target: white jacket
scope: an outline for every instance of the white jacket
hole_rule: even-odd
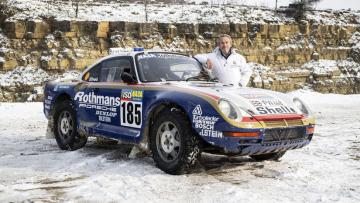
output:
[[[221,53],[220,49],[217,46],[212,53],[206,54],[199,54],[194,57],[201,63],[205,64],[208,59],[211,61],[213,66],[211,70],[208,70],[211,77],[216,78],[222,83],[227,84],[233,84],[234,86],[241,85],[242,87],[246,87],[249,81],[252,74],[252,70],[248,66],[245,58],[241,55],[237,53],[232,49],[230,56],[226,59]]]

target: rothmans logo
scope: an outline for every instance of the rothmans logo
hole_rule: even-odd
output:
[[[108,96],[97,95],[93,92],[90,92],[86,94],[83,92],[77,92],[74,99],[80,103],[93,104],[107,106],[120,106],[121,102],[120,101],[120,97],[116,97]]]

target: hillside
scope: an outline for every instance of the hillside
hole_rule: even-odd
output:
[[[8,0],[6,6],[9,15],[2,16],[0,36],[0,101],[23,101],[29,99],[41,98],[41,87],[45,81],[56,78],[74,76],[101,57],[108,55],[109,47],[121,47],[128,50],[134,47],[143,47],[150,49],[177,51],[191,54],[211,52],[217,36],[222,33],[230,34],[234,40],[234,46],[245,57],[254,71],[250,86],[286,92],[296,89],[307,88],[322,92],[349,93],[360,93],[360,87],[360,42],[359,26],[360,22],[360,11],[336,10],[308,11],[303,20],[297,20],[284,10],[275,11],[269,8],[234,5],[225,6],[213,4],[209,5],[149,4],[146,9],[146,16],[144,4],[134,3],[120,3],[116,1],[87,1],[80,4],[76,14],[76,6],[69,1]]]

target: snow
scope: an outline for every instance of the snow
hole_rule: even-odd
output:
[[[95,21],[117,21],[144,22],[146,18],[145,12],[145,8],[143,4],[134,4],[110,2],[104,3],[89,2],[80,4],[78,15],[76,18],[75,8],[71,3],[56,1],[49,4],[45,1],[37,0],[9,0],[7,4],[20,10],[12,17],[6,20],[11,21],[18,19],[38,20],[44,17],[50,17],[54,16],[59,20],[69,20],[73,19]],[[259,23],[272,22],[293,22],[294,20],[282,14],[278,14],[268,9],[252,8],[241,6],[229,6],[225,7],[217,6],[197,5],[155,4],[150,4],[148,7],[148,22],[174,23],[172,22],[181,23],[213,23],[217,24],[221,23],[238,22],[236,23],[247,22]]]
[[[31,66],[20,66],[11,71],[6,72],[4,73],[0,73],[0,85],[2,86],[6,86],[29,85],[41,85],[50,80],[58,79],[59,80],[76,79],[80,76],[80,72],[76,70],[69,70],[63,73],[50,74],[44,70],[40,68],[36,68]],[[40,58],[42,59],[40,60],[46,60],[51,59],[51,56],[47,57],[48,56],[44,56]],[[1,58],[0,56],[0,60],[1,62]]]
[[[302,66],[304,68],[310,70],[315,74],[324,74],[331,73],[331,72],[339,70],[337,64],[337,62],[333,60],[321,60],[317,61],[311,61],[307,63]]]
[[[360,32],[355,32],[351,37],[348,42],[349,42],[350,46],[351,45],[353,46],[351,47],[355,52],[359,52],[358,48],[359,50],[360,48]]]
[[[193,4],[189,5],[171,4],[149,4],[147,7],[147,22],[170,23],[206,23],[217,24],[240,23],[250,23],[254,24],[275,23],[279,24],[290,23],[295,23],[294,19],[280,12],[273,12],[274,5],[267,9],[268,4],[261,0],[253,1],[244,0],[239,2],[233,1],[214,1],[209,5]],[[12,17],[7,19],[7,21],[13,21],[17,19],[40,21],[45,18],[54,18],[58,20],[98,21],[115,21],[138,22],[146,22],[146,15],[144,3],[124,3],[112,1],[101,2],[92,1],[80,2],[78,13],[76,16],[76,7],[71,2],[61,1],[21,0],[8,0],[8,5],[19,11]],[[332,25],[358,25],[360,22],[360,11],[329,10],[323,11],[315,11],[307,12],[306,17],[314,23],[320,23]],[[285,2],[279,1],[279,5],[288,5],[289,1]],[[224,7],[224,3],[230,3]],[[256,6],[266,6],[264,7],[254,7]],[[273,0],[270,4],[274,4]]]
[[[301,69],[305,69],[310,71],[314,74],[319,75],[333,75],[333,73],[342,73],[345,78],[345,76],[350,77],[360,77],[360,64],[355,62],[351,60],[341,60],[337,61],[333,60],[323,60],[315,61],[313,60],[309,62],[302,65]]]
[[[242,5],[257,6],[261,6],[266,7],[275,8],[275,5],[276,1],[274,0],[185,0],[185,1],[199,4],[203,2],[207,2],[209,4],[237,4]],[[323,0],[313,5],[315,9],[350,9],[359,10],[360,8],[360,4],[358,0],[341,0],[343,1],[335,0]],[[278,8],[282,6],[287,6],[291,3],[295,1],[293,0],[277,0],[278,6]]]
[[[122,144],[107,146],[97,144],[91,141],[82,149],[75,151],[62,151],[57,146],[55,140],[45,139],[46,121],[42,112],[42,103],[0,103],[0,160],[0,202],[18,202],[22,201],[49,202],[57,201],[104,202],[121,202],[125,201],[136,202],[168,202],[172,201],[181,202],[243,202],[247,201],[270,202],[360,202],[360,158],[359,153],[360,127],[360,95],[347,95],[323,94],[301,90],[290,93],[298,96],[308,104],[317,117],[317,124],[314,138],[311,144],[304,148],[287,152],[281,162],[254,162],[246,157],[229,157],[204,154],[197,172],[188,175],[172,176],[164,173],[156,168],[151,158],[147,157],[131,159],[127,157],[130,147]]]

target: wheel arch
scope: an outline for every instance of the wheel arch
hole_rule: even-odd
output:
[[[58,95],[55,99],[54,104],[54,110],[58,104],[63,101],[70,100],[68,101],[72,101],[71,97],[68,93],[64,92],[63,92],[59,94]]]
[[[142,132],[142,138],[140,144],[141,145],[146,144],[146,146],[149,142],[149,136],[151,131],[151,127],[154,121],[154,118],[156,118],[157,114],[163,110],[163,109],[168,108],[172,110],[173,111],[177,111],[180,113],[181,113],[185,114],[186,118],[191,122],[191,119],[187,113],[187,112],[184,107],[174,102],[166,101],[154,105],[153,108],[152,106],[147,117],[146,118],[144,126]],[[198,135],[198,133],[195,134],[200,137],[202,137]],[[196,132],[195,129],[194,132]]]

